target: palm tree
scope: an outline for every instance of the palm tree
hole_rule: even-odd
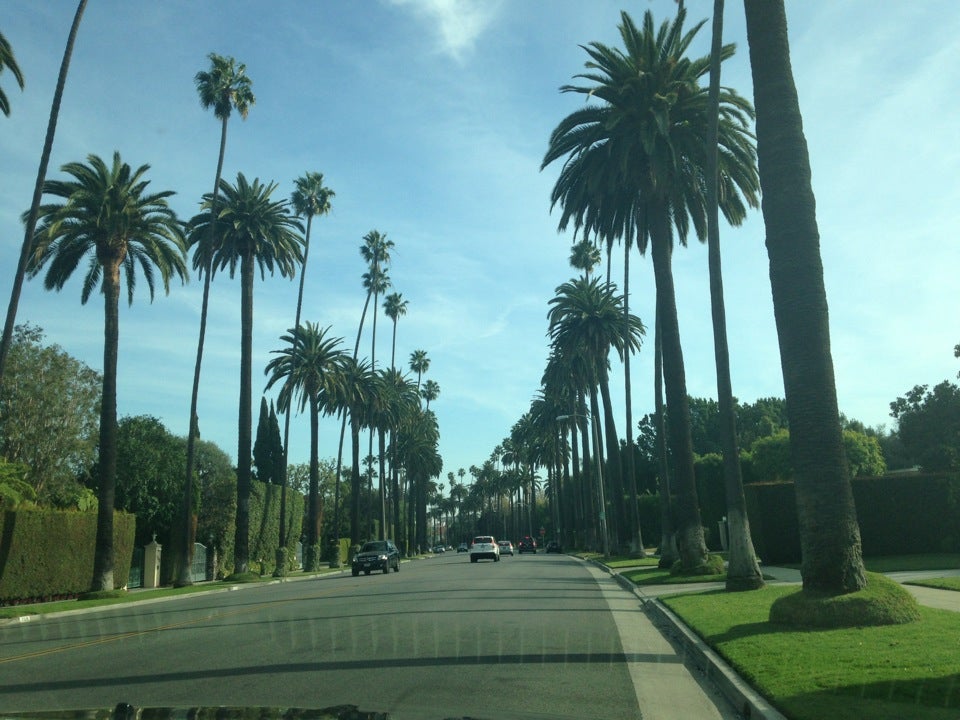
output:
[[[426,410],[429,410],[429,406],[430,402],[437,399],[440,393],[440,388],[438,383],[433,380],[428,380],[424,383],[420,393],[421,395],[426,402]]]
[[[803,589],[835,593],[853,592],[866,586],[857,518],[843,449],[830,344],[828,314],[808,153],[790,61],[784,2],[745,0],[746,21],[757,114],[757,141],[771,283],[785,389],[801,538]]]
[[[212,108],[221,125],[218,159],[210,205],[214,222],[209,228],[209,237],[197,239],[193,265],[203,278],[203,286],[197,351],[192,385],[187,450],[184,501],[183,536],[181,540],[184,546],[183,559],[179,569],[177,585],[190,585],[190,568],[193,545],[191,501],[196,440],[199,436],[197,411],[199,388],[209,302],[209,292],[212,273],[213,249],[219,241],[215,222],[219,214],[219,197],[226,142],[228,121],[234,108],[243,120],[256,100],[251,90],[252,82],[246,74],[245,64],[239,64],[232,58],[209,53],[210,70],[197,72],[194,79],[201,106],[206,110]]]
[[[718,148],[720,76],[722,48],[723,0],[714,0],[713,26],[710,62],[709,103],[710,107],[707,142],[706,192],[707,206],[709,275],[717,377],[727,511],[729,551],[726,584],[727,589],[732,591],[756,589],[765,585],[752,542],[742,482],[726,327],[720,249],[718,188]],[[754,187],[758,187],[759,179],[754,178]],[[756,201],[755,192],[750,195]]]
[[[126,280],[128,302],[132,304],[137,268],[141,268],[152,301],[157,273],[167,293],[171,276],[187,277],[183,226],[166,202],[172,191],[147,193],[149,181],[143,179],[150,167],[144,164],[134,171],[115,152],[110,167],[96,155],[89,155],[86,163],[69,163],[61,168],[72,180],[45,181],[43,191],[64,201],[41,205],[39,209],[40,226],[35,237],[28,269],[32,277],[48,266],[43,285],[48,289],[61,290],[83,258],[89,256],[80,301],[85,304],[99,283],[104,299],[104,360],[100,425],[98,512],[96,546],[91,587],[95,591],[114,590],[113,520],[117,458],[117,371],[119,336],[119,298],[122,272]]]
[[[621,13],[620,32],[626,51],[594,42],[584,47],[590,58],[586,66],[592,72],[577,76],[590,82],[584,86],[565,85],[562,90],[598,98],[601,102],[568,115],[553,132],[542,166],[568,155],[552,194],[553,203],[562,203],[561,230],[572,220],[576,228],[607,238],[635,239],[641,252],[651,247],[662,333],[670,441],[675,467],[678,529],[683,566],[691,570],[705,565],[706,553],[695,486],[687,393],[671,266],[674,230],[684,244],[691,222],[698,237],[704,237],[706,225],[704,196],[707,134],[709,112],[708,93],[699,82],[709,70],[709,56],[694,60],[684,57],[703,21],[684,34],[685,10],[681,7],[675,20],[655,29],[652,14],[646,11],[642,29],[637,28],[627,13]],[[719,163],[721,210],[732,225],[741,222],[755,190],[752,140],[749,132],[750,104],[729,88],[720,92]],[[722,58],[730,57],[734,46],[724,46]]]
[[[313,217],[328,214],[331,208],[330,199],[335,196],[334,192],[323,185],[323,174],[316,172],[307,172],[304,176],[295,180],[295,189],[291,197],[291,204],[297,216],[307,218],[306,233],[304,243],[303,269],[300,278],[294,327],[299,329]],[[287,544],[286,533],[286,496],[287,492],[286,471],[288,461],[290,414],[289,409],[285,412],[283,444],[283,472],[280,478],[281,488],[280,516],[277,560],[275,574],[280,575],[284,573],[285,557],[280,556]],[[315,516],[311,519],[314,524],[319,523],[319,517]]]
[[[366,413],[374,375],[369,362],[352,357],[345,360],[343,368],[343,382],[342,389],[335,400],[335,405],[349,417],[351,430],[351,448],[352,456],[350,517],[351,523],[351,546],[360,542],[360,510],[361,488],[360,453],[360,430],[367,422]]]
[[[393,293],[385,297],[384,306],[385,314],[392,320],[393,326],[391,349],[391,369],[395,368],[395,357],[396,335],[397,324],[399,317],[405,315],[407,311],[408,301],[402,299],[402,293]]]
[[[321,328],[315,323],[308,322],[290,329],[280,340],[287,346],[272,352],[278,356],[268,363],[265,372],[269,377],[266,390],[282,379],[283,383],[278,398],[278,408],[289,417],[293,402],[298,405],[298,411],[302,412],[309,404],[311,439],[310,443],[308,519],[306,533],[308,542],[303,566],[307,572],[318,568],[320,532],[319,456],[319,417],[321,412],[330,408],[329,401],[340,393],[345,352],[339,348],[344,339],[327,336],[331,328]]]
[[[387,239],[386,235],[376,230],[372,230],[363,237],[364,243],[360,249],[361,255],[368,264],[369,272],[364,276],[365,286],[368,290],[368,302],[372,292],[374,301],[374,311],[372,337],[371,364],[372,368],[376,370],[376,362],[375,358],[377,311],[379,300],[379,294],[385,291],[389,286],[389,279],[386,273],[386,267],[389,263],[390,257],[390,250],[394,247],[394,243]],[[365,304],[364,315],[367,310]]]
[[[11,72],[20,89],[23,90],[24,86],[24,76],[16,61],[11,45],[4,35],[0,32],[0,74],[6,69]],[[8,98],[0,86],[0,110],[5,116],[9,117],[10,113],[10,106]]]
[[[430,361],[425,350],[414,350],[410,356],[410,369],[417,374],[417,389],[420,389],[422,374],[428,371],[430,366]]]
[[[293,277],[302,260],[302,224],[290,213],[288,202],[271,200],[277,183],[261,184],[258,178],[251,183],[239,172],[235,186],[221,179],[220,190],[224,198],[215,217],[212,212],[213,196],[205,196],[201,214],[192,219],[191,242],[205,243],[211,237],[214,224],[223,228],[222,235],[209,247],[211,273],[228,268],[232,278],[239,264],[241,289],[241,342],[237,469],[237,502],[234,572],[247,573],[249,556],[249,499],[251,475],[251,438],[252,426],[251,409],[253,297],[255,267],[259,267],[262,276],[277,269],[283,277]],[[206,254],[201,246],[198,252]]]
[[[581,270],[584,278],[589,279],[593,269],[601,260],[600,252],[596,245],[588,240],[584,239],[572,245],[569,261],[571,266],[576,269]]]
[[[72,55],[72,51],[87,0],[80,0],[69,32],[53,98],[30,209],[25,222],[24,238],[16,270],[2,336],[0,340],[0,385],[2,385],[6,360],[12,341],[21,292],[34,237],[45,177],[54,139],[64,87]],[[22,89],[23,83],[11,51],[9,51],[5,60],[0,60],[0,68],[6,65],[18,80]]]
[[[618,531],[629,526],[624,512],[622,475],[620,471],[620,450],[615,427],[608,379],[609,351],[614,348],[620,357],[640,349],[640,339],[646,331],[642,323],[635,315],[629,315],[629,331],[625,335],[622,317],[623,309],[623,297],[615,293],[612,286],[581,278],[565,283],[557,288],[555,297],[550,300],[551,307],[548,313],[549,331],[556,351],[567,356],[582,354],[589,364],[593,380],[591,384],[591,397],[595,399],[594,386],[598,386],[603,401],[607,458],[609,470],[607,474],[617,503],[616,527]]]
[[[411,486],[410,497],[411,506],[415,513],[415,533],[410,539],[410,546],[427,547],[427,509],[428,487],[430,478],[439,476],[442,471],[442,459],[438,453],[439,431],[435,415],[430,411],[417,408],[409,418],[398,438],[398,455],[405,468]]]
[[[385,403],[384,417],[390,436],[389,450],[390,454],[390,484],[393,503],[392,518],[395,533],[399,533],[400,523],[400,506],[399,465],[396,454],[397,435],[411,416],[415,409],[419,408],[419,397],[411,380],[394,368],[380,372],[380,380],[384,387]],[[381,461],[385,454],[383,431],[381,430],[380,446],[381,464],[381,477],[385,476]]]

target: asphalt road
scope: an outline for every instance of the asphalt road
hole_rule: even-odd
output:
[[[639,601],[600,571],[568,556],[536,554],[470,564],[465,554],[448,553],[426,560],[403,563],[399,573],[352,577],[348,574],[191,596],[0,627],[0,712],[111,707],[122,701],[138,706],[192,707],[225,705],[317,708],[347,703],[390,714],[391,720],[463,718],[735,718],[715,693],[692,676],[642,612]]]

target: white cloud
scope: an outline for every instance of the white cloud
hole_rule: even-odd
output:
[[[440,44],[440,50],[460,61],[465,53],[471,51],[477,39],[493,22],[501,5],[499,1],[478,2],[473,0],[388,0],[392,5],[410,9],[418,18],[433,25]]]

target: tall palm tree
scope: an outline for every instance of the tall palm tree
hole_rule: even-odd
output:
[[[440,393],[440,387],[438,383],[432,379],[426,381],[420,391],[421,395],[426,402],[425,410],[429,410],[430,402],[437,399]]]
[[[208,237],[197,238],[193,266],[203,278],[203,286],[197,350],[191,394],[190,414],[188,427],[183,526],[183,559],[179,568],[177,585],[190,585],[190,568],[193,544],[192,531],[192,488],[196,446],[196,440],[199,436],[197,409],[212,272],[213,251],[219,240],[216,218],[219,214],[219,199],[229,118],[235,109],[243,120],[248,116],[250,107],[256,103],[252,88],[252,82],[246,74],[246,67],[232,58],[209,53],[210,69],[198,72],[194,79],[201,106],[206,110],[212,109],[221,126],[218,158],[210,207],[214,223],[208,227]]]
[[[419,407],[419,399],[416,389],[411,380],[395,368],[380,372],[386,400],[384,416],[390,436],[389,448],[390,456],[390,485],[393,504],[392,511],[392,520],[395,533],[399,533],[400,523],[400,508],[399,465],[396,454],[397,435],[409,420],[415,409]],[[385,454],[384,439],[381,429],[380,449],[381,461]],[[381,478],[385,475],[381,464]]]
[[[287,202],[270,199],[277,183],[261,184],[258,178],[251,183],[239,172],[235,186],[221,179],[220,190],[224,199],[218,204],[216,216],[212,213],[213,196],[205,196],[201,214],[192,219],[191,241],[202,243],[210,238],[215,225],[221,229],[219,236],[209,249],[211,274],[217,270],[228,269],[232,278],[239,266],[241,290],[241,345],[238,425],[236,534],[234,550],[236,574],[248,571],[249,551],[249,501],[251,474],[251,444],[252,422],[251,411],[253,296],[255,268],[259,267],[262,276],[277,269],[283,277],[293,277],[303,258],[302,225],[291,213]]]
[[[91,586],[94,591],[114,590],[113,519],[117,462],[117,372],[119,337],[119,299],[122,273],[126,281],[128,302],[132,304],[137,268],[141,269],[152,299],[157,275],[168,293],[170,277],[187,278],[186,245],[182,225],[166,202],[172,191],[148,193],[147,164],[133,170],[114,152],[111,166],[95,155],[88,156],[86,164],[75,162],[61,168],[72,180],[52,180],[44,183],[44,193],[64,201],[40,205],[39,212],[40,225],[36,234],[28,268],[32,277],[48,265],[43,285],[48,289],[61,290],[83,258],[89,255],[80,300],[85,304],[99,283],[104,300],[104,360],[100,425],[98,513],[95,557]]]
[[[629,315],[629,331],[625,333],[622,319],[623,297],[615,293],[613,286],[582,278],[565,283],[557,288],[555,297],[550,300],[551,307],[548,313],[549,330],[555,349],[562,355],[582,354],[587,360],[592,371],[591,394],[595,385],[599,388],[604,407],[605,431],[609,481],[616,501],[616,526],[618,530],[628,527],[628,520],[624,514],[623,494],[624,490],[619,457],[620,451],[610,397],[608,371],[610,350],[614,349],[621,358],[628,353],[639,350],[641,338],[646,331],[642,323],[635,315]]]
[[[408,305],[408,301],[402,299],[402,293],[393,293],[385,297],[384,306],[384,313],[392,320],[393,326],[391,349],[391,369],[395,368],[395,358],[396,336],[398,318],[406,314]]]
[[[669,432],[675,470],[678,529],[683,566],[691,570],[705,566],[706,552],[695,486],[688,400],[671,265],[674,232],[683,244],[692,224],[698,237],[705,237],[706,226],[704,193],[709,106],[707,89],[699,83],[709,71],[709,56],[691,60],[685,56],[703,21],[684,34],[685,11],[681,5],[675,20],[655,29],[652,13],[646,11],[642,28],[638,28],[626,12],[621,13],[620,33],[625,51],[595,42],[585,47],[590,72],[577,76],[589,82],[584,86],[566,85],[561,90],[597,98],[601,102],[572,113],[554,129],[542,166],[568,156],[552,193],[553,204],[562,204],[561,229],[572,221],[576,228],[607,238],[635,239],[641,252],[651,248],[662,333]],[[731,224],[740,224],[746,213],[745,202],[754,202],[755,184],[749,103],[730,89],[721,89],[718,138],[721,210]],[[734,46],[724,46],[722,58],[730,57]]]
[[[790,60],[785,10],[782,0],[744,0],[757,118],[757,146],[771,284],[789,422],[802,554],[803,589],[835,593],[853,592],[866,586],[858,524],[842,442],[830,343],[828,313],[808,153]]]
[[[307,218],[306,233],[304,243],[303,269],[300,276],[294,327],[299,329],[312,226],[312,220],[315,215],[327,215],[331,208],[330,199],[335,196],[334,192],[323,185],[323,174],[316,172],[309,172],[294,181],[295,189],[291,197],[291,204],[296,215]],[[288,464],[290,413],[289,408],[285,413],[283,443],[283,470],[280,478],[281,488],[280,517],[277,560],[275,574],[284,574],[285,558],[280,556],[287,544],[286,531],[286,496],[287,492],[286,471]],[[319,522],[319,517],[315,516],[312,521],[315,524]]]
[[[417,373],[417,389],[419,393],[421,382],[422,374],[428,371],[430,366],[430,360],[427,355],[426,350],[416,350],[411,353],[409,362],[411,371]]]
[[[60,106],[71,59],[73,47],[86,4],[86,0],[80,0],[69,32],[53,98],[30,209],[26,217],[24,238],[15,274],[0,346],[0,385],[2,385],[6,360],[12,341],[20,297],[36,227],[43,188],[59,115]],[[0,63],[0,69],[5,63],[23,87],[23,83],[11,51],[6,60]]]
[[[5,70],[9,70],[20,89],[23,90],[24,86],[24,77],[20,68],[16,61],[11,45],[4,35],[0,31],[0,74]],[[10,106],[8,97],[0,86],[0,110],[5,116],[9,117],[10,113]]]
[[[351,545],[359,544],[361,527],[360,522],[361,478],[360,463],[360,434],[362,427],[367,424],[367,408],[374,376],[370,362],[352,357],[345,360],[343,368],[343,381],[342,390],[336,399],[336,405],[349,417],[351,432],[351,497],[350,501]]]
[[[408,419],[398,439],[398,454],[404,466],[411,485],[410,498],[415,514],[415,533],[410,542],[412,546],[427,547],[427,503],[429,479],[441,475],[443,464],[438,451],[439,431],[435,415],[430,411],[417,408]]]
[[[304,565],[306,571],[317,570],[320,553],[320,545],[319,441],[319,415],[330,408],[330,400],[340,394],[343,379],[342,370],[346,353],[340,348],[343,338],[328,336],[330,327],[321,329],[316,323],[307,322],[290,329],[280,340],[287,346],[271,352],[277,355],[264,369],[269,378],[266,389],[283,380],[278,398],[278,408],[289,417],[294,402],[301,413],[309,405],[310,429],[309,491],[308,499],[307,544]]]
[[[598,265],[601,259],[600,251],[595,244],[586,239],[584,239],[572,245],[569,261],[572,267],[582,271],[585,278],[589,279],[593,268]]]
[[[728,560],[726,586],[731,591],[757,589],[765,585],[752,542],[742,481],[727,337],[720,250],[718,185],[718,156],[719,104],[724,0],[714,0],[709,89],[709,113],[707,143],[706,191],[708,231],[708,249],[711,304],[717,374],[718,402],[720,416],[728,530]],[[757,177],[754,182],[755,188],[760,184]]]

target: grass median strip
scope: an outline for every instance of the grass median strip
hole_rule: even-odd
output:
[[[768,622],[770,607],[777,598],[800,591],[798,587],[776,586],[757,591],[738,593],[712,591],[669,597],[662,600],[755,687],[790,717],[799,720],[851,720],[863,718],[891,720],[909,717],[919,720],[957,719],[960,706],[960,614],[921,607],[921,620],[903,625],[829,630],[797,629]]]
[[[960,577],[955,576],[951,577],[932,578],[912,580],[906,582],[905,584],[929,587],[931,588],[955,591],[960,591]]]

